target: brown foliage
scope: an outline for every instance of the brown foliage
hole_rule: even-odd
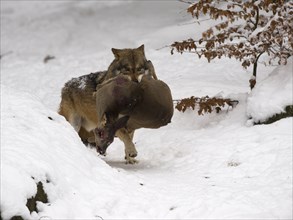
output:
[[[222,109],[223,107],[228,106],[235,107],[238,103],[238,101],[229,99],[217,98],[215,97],[211,98],[208,96],[200,98],[192,96],[189,98],[185,98],[177,101],[177,103],[175,107],[178,111],[183,112],[185,112],[189,107],[193,110],[195,110],[196,105],[199,107],[198,114],[201,115],[208,113],[210,113],[215,110],[218,114]]]
[[[255,77],[252,77],[249,81],[249,83],[251,90],[255,87],[256,81]]]
[[[46,63],[51,60],[56,58],[53,56],[47,55],[43,60],[44,63]]]
[[[245,69],[246,68],[257,63],[259,57],[263,54],[268,54],[267,64],[272,64],[273,61],[277,61],[280,64],[286,64],[288,57],[293,55],[293,2],[282,0],[270,1],[272,0],[262,0],[258,1],[252,0],[196,0],[187,10],[192,16],[198,19],[202,15],[207,15],[213,20],[220,19],[224,21],[212,27],[203,32],[201,39],[190,39],[179,42],[174,42],[171,46],[171,54],[175,50],[180,53],[187,51],[195,53],[200,57],[205,57],[209,62],[213,59],[220,58],[223,56],[231,58],[233,57],[240,61]],[[240,20],[244,21],[243,25],[233,23]],[[256,75],[256,67],[253,74]]]

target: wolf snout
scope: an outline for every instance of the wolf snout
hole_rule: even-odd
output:
[[[139,80],[135,77],[136,78],[132,78],[132,81],[138,83],[139,83]]]

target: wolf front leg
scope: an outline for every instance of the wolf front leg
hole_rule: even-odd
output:
[[[137,152],[135,146],[132,141],[133,135],[134,132],[129,133],[126,128],[122,128],[118,130],[117,130],[116,134],[120,140],[124,143],[125,147],[125,155],[126,163],[129,164],[133,164],[139,162],[134,158],[137,156]]]

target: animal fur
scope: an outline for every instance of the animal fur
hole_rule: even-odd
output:
[[[145,56],[144,49],[144,45],[141,45],[141,46],[135,49],[118,49],[112,48],[112,51],[115,57],[115,58],[108,68],[108,72],[106,77],[106,81],[107,80],[116,76],[120,74],[125,75],[127,75],[131,77],[132,81],[138,81],[138,76],[142,74],[150,74],[154,79],[158,79],[157,78],[152,62],[147,60]]]
[[[95,141],[100,152],[105,152],[110,143],[113,142],[114,134],[118,132],[119,126],[125,127],[124,134],[120,134],[121,138],[124,138],[125,148],[127,152],[136,152],[135,147],[132,141],[134,130],[141,128],[158,128],[166,125],[171,122],[171,119],[173,115],[173,103],[170,88],[162,81],[153,79],[151,76],[145,75],[141,75],[141,81],[137,83],[132,81],[128,76],[118,76],[101,85],[99,85],[96,94],[97,105],[96,109],[98,118],[98,125],[95,131]],[[103,105],[99,104],[102,99]]]
[[[115,58],[106,71],[97,72],[75,78],[72,79],[65,84],[62,90],[61,97],[61,101],[58,113],[66,118],[66,119],[74,128],[85,143],[92,143],[94,135],[93,129],[97,127],[98,121],[95,109],[96,109],[96,99],[93,95],[96,90],[97,86],[118,75],[124,75],[129,76],[132,80],[137,82],[140,74],[148,74],[157,80],[157,77],[152,62],[146,59],[144,51],[144,45],[143,45],[135,49],[119,49],[111,48]],[[123,128],[122,128],[117,131],[117,136],[128,146],[129,139],[124,137],[129,133]],[[131,158],[134,158],[137,154],[135,148],[133,149],[127,148],[125,151],[128,162],[132,162]],[[118,122],[117,126],[121,126]],[[134,135],[128,134],[132,137]],[[98,103],[102,103],[99,100]]]

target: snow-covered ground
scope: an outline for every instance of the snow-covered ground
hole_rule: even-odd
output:
[[[192,54],[171,55],[168,48],[156,50],[175,41],[199,35],[209,24],[204,23],[198,28],[196,24],[186,25],[192,20],[185,12],[186,4],[175,1],[1,1],[1,54],[10,53],[1,58],[1,215],[5,220],[17,214],[26,219],[198,219],[292,219],[292,118],[283,119],[273,124],[252,126],[249,116],[256,120],[261,120],[276,111],[280,112],[285,105],[292,104],[292,59],[286,67],[269,67],[259,66],[258,83],[254,92],[250,93],[248,82],[251,71],[242,69],[240,64],[233,60],[223,59],[209,63],[205,60],[200,60]],[[109,148],[106,157],[99,156],[95,150],[85,147],[72,127],[57,113],[62,85],[71,78],[99,70],[105,70],[113,58],[111,48],[134,48],[145,44],[147,58],[152,60],[159,78],[169,84],[174,99],[196,96],[224,96],[239,100],[239,104],[233,110],[201,116],[190,110],[182,114],[176,110],[171,125],[155,130],[142,129],[137,131],[134,139],[137,147],[139,164],[125,165],[123,143],[116,139]],[[38,212],[29,213],[26,204],[27,199],[35,195],[39,180],[43,183],[49,204],[38,203]],[[43,60],[48,54],[57,57],[45,64]]]

